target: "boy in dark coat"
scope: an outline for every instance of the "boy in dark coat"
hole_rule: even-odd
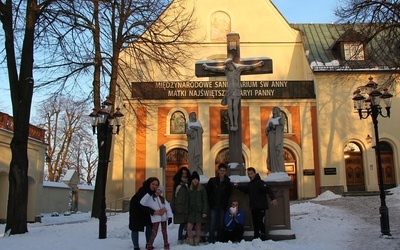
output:
[[[207,193],[210,210],[209,242],[210,243],[215,243],[216,240],[215,235],[215,231],[217,231],[217,238],[219,238],[223,230],[224,224],[224,215],[227,208],[229,198],[231,194],[232,186],[230,179],[226,174],[227,170],[227,166],[223,163],[218,164],[218,175],[210,179],[207,184]]]
[[[265,214],[265,210],[268,210],[268,200],[266,194],[269,196],[273,205],[277,205],[278,203],[274,194],[272,191],[260,177],[259,175],[253,167],[247,168],[247,173],[250,180],[247,187],[237,187],[242,191],[248,194],[251,212],[253,222],[254,234],[254,239],[259,238],[262,240],[266,240],[266,231],[264,221]]]
[[[157,189],[159,185],[159,180],[155,177],[149,177],[143,184],[141,188],[137,192],[131,199],[130,203],[129,218],[129,228],[131,231],[131,236],[134,247],[135,250],[139,250],[139,231],[144,231],[144,227],[146,227],[146,231],[145,233],[146,239],[146,243],[148,242],[151,236],[152,232],[152,225],[150,215],[155,215],[153,214],[162,215],[165,211],[165,209],[161,210],[154,210],[148,207],[144,206],[140,204],[141,199],[148,193],[152,195]]]

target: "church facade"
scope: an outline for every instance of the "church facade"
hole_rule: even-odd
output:
[[[187,49],[193,54],[186,67],[194,69],[188,73],[186,68],[179,69],[190,77],[186,79],[166,79],[155,72],[153,81],[140,81],[131,77],[131,96],[122,100],[125,121],[118,136],[115,135],[107,185],[107,201],[123,198],[129,199],[148,177],[157,176],[166,188],[168,200],[172,191],[172,178],[179,168],[187,165],[188,146],[184,127],[191,112],[195,112],[203,128],[203,181],[215,176],[217,165],[222,162],[229,163],[229,124],[227,120],[227,107],[220,104],[228,84],[225,76],[195,77],[195,64],[205,60],[225,60],[230,46],[238,46],[241,58],[254,58],[266,57],[272,59],[272,73],[242,75],[241,108],[242,144],[241,151],[244,167],[255,167],[262,177],[266,177],[268,173],[266,164],[268,140],[264,130],[274,106],[279,106],[286,121],[284,132],[284,152],[285,168],[293,183],[289,193],[292,200],[312,198],[327,190],[339,193],[354,191],[378,191],[377,165],[375,159],[374,143],[369,140],[374,133],[371,119],[360,120],[352,102],[353,91],[359,86],[366,84],[371,76],[378,83],[388,81],[395,72],[377,67],[360,69],[353,65],[346,64],[346,58],[337,60],[335,53],[348,52],[346,44],[349,40],[344,37],[345,29],[339,29],[334,25],[290,25],[269,0],[234,1],[202,1],[186,1],[188,8],[195,7],[194,16],[199,24],[195,35],[205,39]],[[400,182],[399,157],[400,135],[395,131],[400,118],[394,114],[380,123],[380,138],[385,148],[382,153],[387,187],[396,185]],[[391,85],[394,94],[393,111],[400,107],[399,99],[395,94],[400,82],[394,80]],[[229,33],[237,33],[241,43],[233,44],[226,40]],[[164,151],[166,155],[166,167],[162,163]],[[328,39],[315,39],[315,33]]]

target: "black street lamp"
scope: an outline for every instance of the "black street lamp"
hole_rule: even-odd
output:
[[[112,102],[107,98],[103,103],[101,110],[97,111],[94,109],[92,113],[89,115],[91,118],[91,124],[93,128],[93,134],[96,134],[96,126],[97,128],[97,134],[99,155],[98,168],[96,179],[95,188],[95,196],[97,190],[101,190],[97,193],[101,194],[101,201],[99,219],[99,239],[105,239],[107,236],[107,227],[106,204],[106,185],[109,159],[110,155],[112,140],[112,135],[119,134],[120,123],[120,119],[123,115],[118,107],[115,113],[112,114],[111,111]],[[113,123],[115,119],[116,132],[113,131]],[[99,204],[94,202],[93,204],[95,205]]]
[[[386,197],[384,189],[383,177],[383,173],[381,161],[381,156],[379,136],[378,125],[378,116],[385,118],[390,118],[391,98],[394,96],[389,93],[387,88],[383,89],[384,93],[382,94],[378,89],[378,84],[374,82],[372,77],[370,77],[369,81],[365,87],[368,94],[368,99],[361,95],[361,90],[357,89],[354,93],[353,99],[357,108],[360,119],[366,119],[371,116],[374,125],[375,139],[376,145],[374,146],[377,160],[378,170],[380,197],[381,205],[379,210],[381,217],[380,216],[381,234],[391,236],[390,232],[389,219],[389,211],[385,201]],[[382,108],[380,105],[380,100],[383,99],[385,104],[386,114],[385,116],[382,112]]]

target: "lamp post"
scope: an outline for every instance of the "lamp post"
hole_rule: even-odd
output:
[[[97,111],[94,109],[92,113],[89,115],[91,118],[91,123],[93,130],[93,134],[96,134],[96,126],[97,128],[98,150],[99,155],[98,168],[96,179],[95,187],[95,191],[100,190],[97,194],[101,194],[101,198],[99,220],[99,239],[105,239],[107,236],[107,227],[106,204],[106,185],[108,169],[109,158],[111,149],[112,139],[112,135],[119,134],[120,123],[120,119],[123,115],[118,107],[115,113],[112,114],[111,111],[112,102],[107,98],[103,103],[101,110]],[[114,132],[113,123],[115,119],[116,132]],[[94,205],[98,205],[98,203],[94,203]]]
[[[378,116],[385,118],[390,118],[391,98],[394,96],[389,93],[387,88],[383,89],[384,93],[382,94],[378,89],[378,84],[374,82],[371,76],[368,83],[364,87],[368,93],[368,99],[361,95],[361,90],[357,89],[354,93],[353,99],[357,108],[360,119],[367,119],[370,115],[373,121],[374,129],[376,146],[374,147],[377,160],[378,168],[379,186],[380,194],[380,198],[381,204],[379,210],[381,217],[380,216],[381,234],[390,236],[389,215],[389,211],[385,201],[386,197],[384,189],[383,176],[383,171],[381,161],[381,156],[379,136],[378,123]],[[386,115],[383,114],[380,104],[381,99],[383,99],[385,104]]]

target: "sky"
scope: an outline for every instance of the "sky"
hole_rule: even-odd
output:
[[[329,23],[334,22],[335,18],[333,14],[333,8],[338,0],[272,0],[272,1],[289,23]],[[12,115],[12,109],[9,89],[9,85],[8,78],[6,73],[5,62],[0,65],[0,92],[5,97],[0,99],[0,111]],[[33,109],[37,106],[41,99],[39,93],[34,93],[33,99],[33,103],[32,107]],[[31,111],[34,113],[34,110]]]
[[[281,13],[286,19],[290,23],[331,23],[336,21],[336,17],[334,15],[334,8],[339,0],[271,0]]]
[[[312,200],[298,201],[292,202],[290,206],[291,228],[296,237],[295,239],[278,241],[262,241],[258,239],[251,241],[242,241],[238,243],[218,243],[212,244],[202,243],[197,248],[185,244],[177,245],[177,235],[178,225],[172,224],[168,226],[168,237],[172,250],[185,250],[189,249],[206,250],[240,250],[244,249],[275,250],[373,250],[378,249],[393,250],[400,249],[400,187],[389,190],[394,194],[386,196],[392,236],[382,236],[380,232],[379,217],[379,196],[342,197],[327,191]],[[0,225],[0,243],[1,249],[25,250],[78,250],[82,249],[89,250],[128,250],[133,248],[128,227],[129,219],[129,213],[108,216],[106,239],[98,239],[98,220],[90,217],[90,213],[78,213],[67,216],[61,214],[57,217],[53,217],[49,214],[42,214],[42,223],[28,224],[28,234],[8,236],[4,234],[5,225]],[[163,249],[162,235],[159,231],[154,244],[155,249],[159,250]],[[144,249],[144,235],[141,231],[139,235],[140,248]]]

